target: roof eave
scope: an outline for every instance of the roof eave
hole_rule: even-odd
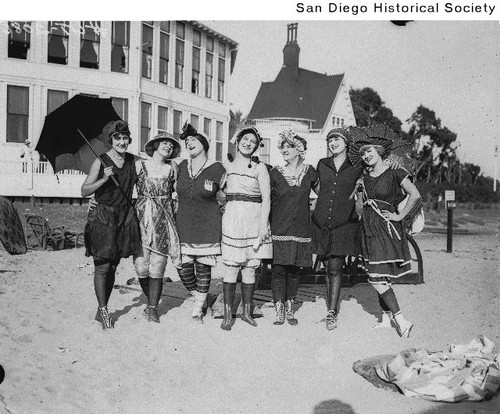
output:
[[[186,22],[188,22],[193,25],[193,26],[206,33],[227,43],[231,46],[231,49],[237,49],[238,47],[238,43],[230,38],[214,30],[200,22],[195,20],[190,20]]]

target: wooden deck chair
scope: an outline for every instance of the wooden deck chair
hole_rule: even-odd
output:
[[[32,231],[36,239],[42,248],[45,249],[50,245],[55,250],[63,249],[66,241],[71,242],[76,249],[79,239],[83,237],[83,233],[70,230],[62,226],[51,228],[48,223],[47,219],[39,215],[31,213],[25,213],[25,216],[27,224]]]

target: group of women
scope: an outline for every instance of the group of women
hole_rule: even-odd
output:
[[[393,321],[401,337],[408,337],[413,326],[402,315],[390,281],[409,272],[410,255],[401,222],[420,197],[408,173],[401,169],[391,169],[384,160],[388,154],[387,142],[373,138],[354,143],[346,129],[334,129],[327,134],[327,143],[331,156],[320,160],[316,169],[304,162],[307,141],[291,130],[281,132],[278,145],[284,161],[284,166],[268,166],[253,155],[263,143],[259,132],[254,127],[244,127],[235,137],[237,152],[225,165],[208,159],[209,141],[191,126],[183,136],[188,157],[177,165],[172,159],[178,156],[181,144],[171,135],[163,133],[150,140],[144,148],[150,159],[137,161],[126,151],[131,139],[127,125],[119,120],[108,128],[111,149],[94,163],[82,188],[82,196],[95,195],[96,207],[90,210],[85,232],[86,254],[93,256],[95,265],[94,284],[99,307],[96,316],[106,330],[114,326],[106,306],[114,283],[116,267],[120,259],[133,255],[135,268],[142,288],[149,302],[143,314],[150,321],[159,323],[158,306],[167,259],[171,258],[185,287],[194,297],[192,320],[202,324],[213,267],[221,255],[224,268],[223,289],[224,313],[221,329],[231,330],[233,323],[233,305],[238,278],[241,274],[242,320],[253,326],[258,326],[252,316],[252,301],[255,285],[255,272],[263,259],[272,259],[272,290],[276,313],[275,325],[297,325],[295,306],[302,268],[311,266],[314,253],[323,260],[326,271],[326,328],[332,331],[337,325],[342,270],[347,256],[361,256],[366,264],[370,282],[378,293],[382,314],[381,327],[390,327]],[[366,166],[365,172],[351,163],[348,151],[356,153]],[[310,216],[310,190],[318,194],[315,212]],[[397,206],[407,193],[410,197],[403,210],[398,212]],[[131,197],[135,185],[138,197],[134,210]]]

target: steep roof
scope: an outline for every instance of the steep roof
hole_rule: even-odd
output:
[[[284,118],[307,119],[313,121],[312,128],[317,129],[323,128],[345,74],[331,75],[323,74],[299,68],[295,69],[284,66],[273,82],[263,82],[247,118],[251,119],[274,118]]]

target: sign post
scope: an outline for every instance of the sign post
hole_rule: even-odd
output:
[[[447,211],[447,253],[452,253],[453,226],[453,209],[456,208],[455,195],[455,190],[445,190],[445,203]]]

